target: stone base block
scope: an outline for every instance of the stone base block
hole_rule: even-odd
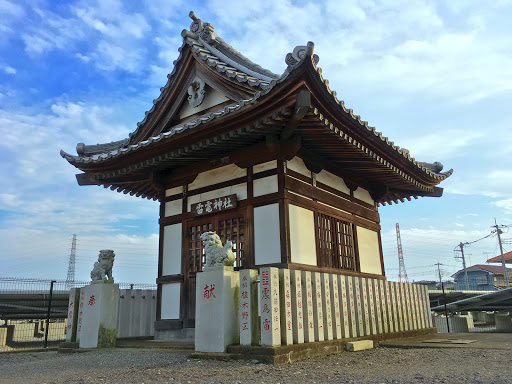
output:
[[[225,352],[228,345],[232,344],[236,344],[240,342],[240,338],[238,318],[238,306],[239,272],[235,272],[233,267],[214,267],[202,272],[198,273],[196,279],[196,309],[195,332],[195,350],[201,352]]]
[[[109,348],[115,346],[118,315],[119,293],[119,284],[102,283],[100,284],[93,284],[83,287],[80,294],[80,302],[77,337],[80,348]]]
[[[349,342],[345,345],[345,349],[350,352],[361,351],[361,350],[372,349],[374,348],[373,340],[360,340],[362,341],[357,341]]]
[[[236,359],[247,360],[257,360],[262,363],[271,364],[284,364],[311,358],[344,352],[346,343],[363,340],[369,340],[378,343],[386,340],[432,334],[436,332],[436,328],[427,328],[418,330],[372,335],[360,338],[342,339],[289,345],[275,347],[230,345],[227,349],[228,353],[210,354],[196,353],[192,355],[196,358],[230,360]]]

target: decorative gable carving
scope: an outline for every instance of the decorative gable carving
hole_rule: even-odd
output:
[[[188,100],[190,105],[195,108],[199,106],[203,102],[206,90],[205,83],[202,79],[196,76],[192,81],[188,88]]]

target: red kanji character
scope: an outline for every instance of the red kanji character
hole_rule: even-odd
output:
[[[248,303],[247,302],[243,302],[242,304],[242,308],[248,308]]]
[[[270,313],[270,309],[269,309],[267,304],[264,304],[264,306],[262,310],[262,313]]]
[[[69,305],[69,307],[73,307],[74,304],[72,300]]]
[[[262,285],[269,285],[269,272],[267,271],[262,271],[261,276]]]
[[[242,330],[248,330],[247,322],[244,322],[242,326]]]
[[[270,321],[267,319],[265,319],[264,322],[264,330],[268,331],[270,328]]]
[[[95,299],[94,295],[91,295],[88,303],[89,306],[93,306],[95,303]]]
[[[205,286],[204,291],[204,297],[205,299],[216,298],[216,297],[213,292],[215,288],[215,284],[211,284],[211,286],[207,285]]]
[[[242,297],[242,299],[248,299],[248,292],[246,291],[242,291],[241,295]]]
[[[264,288],[262,291],[262,299],[269,299],[270,297],[270,293],[268,289],[269,288]]]

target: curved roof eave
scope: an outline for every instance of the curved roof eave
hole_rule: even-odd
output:
[[[126,139],[115,143],[125,143],[107,152],[90,154],[90,156],[74,156],[61,150],[61,156],[73,165],[85,164],[100,163],[133,153],[160,141],[171,139],[187,130],[192,129],[216,119],[225,117],[257,102],[261,97],[266,95],[272,91],[276,85],[285,81],[289,75],[305,65],[311,69],[317,78],[318,82],[323,85],[323,89],[337,107],[337,111],[361,128],[381,146],[391,151],[394,155],[404,159],[414,168],[430,178],[440,182],[448,177],[453,173],[452,169],[444,173],[440,173],[440,163],[431,164],[418,162],[410,155],[409,151],[397,146],[374,127],[369,126],[368,122],[361,120],[360,115],[354,115],[353,110],[345,108],[344,101],[338,99],[336,92],[330,89],[328,80],[323,78],[321,68],[317,67],[318,61],[318,56],[313,54],[314,44],[310,42],[305,46],[299,46],[286,56],[286,62],[288,66],[282,75],[268,82],[260,82],[261,91],[257,91],[252,98],[230,105],[216,111],[208,113],[185,123],[174,127],[168,131],[135,144],[126,144]],[[195,44],[187,39],[191,39],[202,43],[203,39],[193,32],[184,30],[183,34],[184,38],[183,43],[179,50],[180,55],[174,63],[174,69],[168,76],[168,81],[165,87],[161,88],[161,94],[153,103],[153,108],[147,112],[144,120],[138,124],[138,128],[130,136],[135,135],[142,125],[146,122],[148,115],[152,113],[172,83],[178,63],[182,57],[181,53],[183,48],[187,44]],[[213,27],[195,18],[193,24],[199,21],[210,34],[210,38],[215,40],[218,36],[213,34]],[[217,66],[222,64],[211,62]],[[222,40],[224,46],[229,46]],[[206,55],[203,60],[209,60]]]

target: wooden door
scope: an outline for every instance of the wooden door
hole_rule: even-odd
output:
[[[184,327],[195,327],[196,285],[196,274],[202,270],[206,260],[205,252],[200,237],[205,232],[214,231],[220,236],[223,245],[228,240],[232,240],[233,250],[235,257],[235,267],[241,267],[247,264],[247,227],[245,209],[226,213],[206,216],[190,220],[186,224],[186,237],[184,287],[184,291],[182,307],[182,312]]]

